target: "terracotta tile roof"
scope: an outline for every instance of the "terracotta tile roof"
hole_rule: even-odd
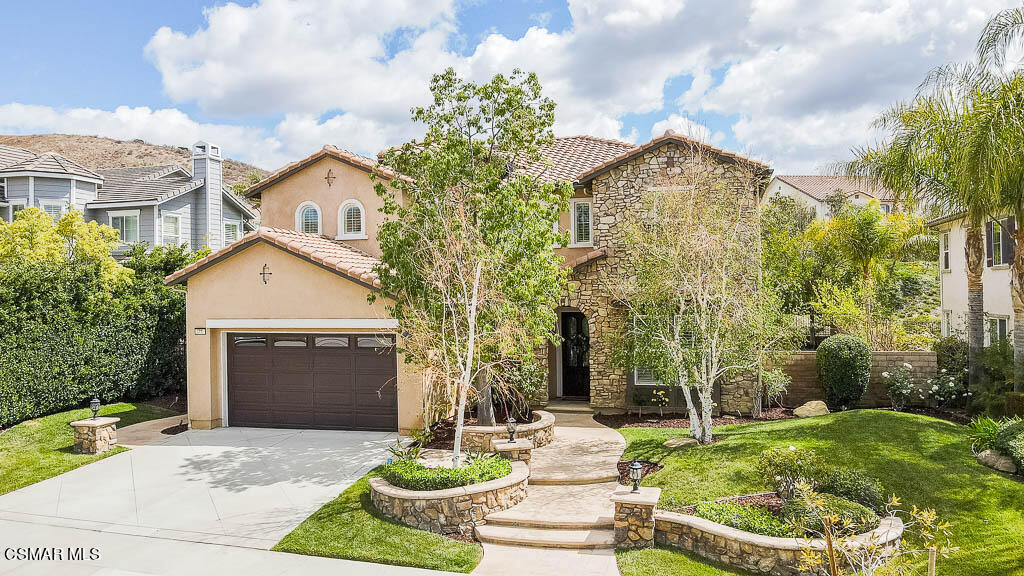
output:
[[[340,241],[330,239],[324,236],[298,232],[292,230],[263,227],[246,235],[241,239],[166,277],[164,281],[168,286],[185,282],[187,278],[228,257],[234,253],[256,242],[263,242],[282,249],[331,271],[372,288],[380,288],[381,284],[373,268],[381,261]]]
[[[0,173],[29,172],[38,172],[77,176],[97,180],[102,180],[102,176],[89,170],[81,165],[56,153],[48,152],[4,167]]]
[[[856,193],[864,194],[882,201],[891,201],[894,195],[891,191],[866,179],[839,176],[803,175],[776,175],[775,177],[812,197],[816,200],[822,201],[835,191],[840,191],[850,195]]]
[[[635,144],[583,135],[576,136],[556,138],[553,143],[541,149],[542,161],[527,166],[521,170],[525,174],[547,182],[563,180],[562,181],[576,182],[579,176],[594,167],[623,153],[637,148]]]
[[[592,262],[607,256],[607,251],[603,248],[592,250],[574,259],[564,261],[561,266],[564,268],[574,269]]]
[[[331,157],[369,172],[375,172],[387,178],[394,178],[395,174],[391,170],[380,165],[376,160],[330,145],[325,145],[322,149],[303,159],[289,164],[274,172],[259,182],[244,190],[243,195],[248,198],[258,194],[273,184],[326,157]]]
[[[661,136],[607,160],[591,168],[579,176],[578,181],[582,183],[591,180],[595,177],[627,161],[632,158],[671,141],[684,145],[694,145],[699,146],[711,153],[722,158],[748,164],[756,170],[763,172],[770,172],[771,168],[766,164],[739,154],[723,149],[677,133],[672,130],[668,130]]]

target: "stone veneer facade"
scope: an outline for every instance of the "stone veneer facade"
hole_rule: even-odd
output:
[[[462,449],[466,451],[483,452],[494,452],[495,442],[508,439],[508,433],[504,424],[493,426],[464,426],[462,438]],[[535,421],[525,424],[519,424],[515,435],[515,439],[527,439],[531,441],[535,449],[549,444],[554,438],[554,430],[555,418],[553,414],[540,410],[534,410]]]
[[[529,473],[527,465],[522,462],[511,462],[512,472],[505,477],[474,485],[443,490],[417,491],[398,488],[381,478],[370,478],[371,501],[376,509],[383,515],[409,526],[441,534],[461,533],[472,537],[475,526],[485,524],[485,515],[510,508],[525,499]]]
[[[626,309],[614,303],[611,287],[629,271],[624,269],[628,262],[625,237],[627,217],[641,206],[643,194],[652,189],[683,185],[684,165],[694,162],[695,155],[690,145],[669,139],[598,175],[584,184],[584,190],[592,199],[592,230],[594,250],[604,250],[605,256],[576,267],[569,276],[567,293],[561,298],[560,309],[579,310],[588,319],[590,342],[590,405],[596,412],[621,412],[631,406],[632,371],[615,364],[613,357],[615,335],[627,321]],[[756,235],[758,197],[747,172],[736,159],[712,153],[703,156],[709,160],[706,166],[716,174],[736,182],[732,189],[745,214],[749,214],[752,235]],[[547,395],[554,397],[555,384],[549,381]],[[670,406],[666,411],[679,408]]]

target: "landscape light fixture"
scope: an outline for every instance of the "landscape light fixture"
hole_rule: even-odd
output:
[[[631,492],[635,493],[639,491],[639,483],[642,478],[643,467],[635,458],[629,466],[629,477],[633,484]]]
[[[509,417],[507,421],[506,428],[508,432],[509,436],[509,442],[514,444],[515,440],[514,437],[517,427],[517,423],[514,417]]]
[[[101,402],[98,398],[94,396],[94,398],[90,401],[89,406],[93,414],[92,418],[96,419],[101,406]]]

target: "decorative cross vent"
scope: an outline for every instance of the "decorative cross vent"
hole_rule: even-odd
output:
[[[333,181],[337,178],[333,175],[333,171],[332,169],[328,169],[327,175],[324,178],[330,188],[333,183]]]
[[[259,274],[262,278],[264,284],[267,284],[270,276],[273,274],[270,271],[268,264],[264,264],[261,273]]]

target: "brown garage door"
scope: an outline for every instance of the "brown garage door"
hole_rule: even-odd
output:
[[[228,425],[235,426],[341,429],[397,430],[396,356],[392,336],[364,334],[352,335],[332,334],[233,333],[228,335]]]

